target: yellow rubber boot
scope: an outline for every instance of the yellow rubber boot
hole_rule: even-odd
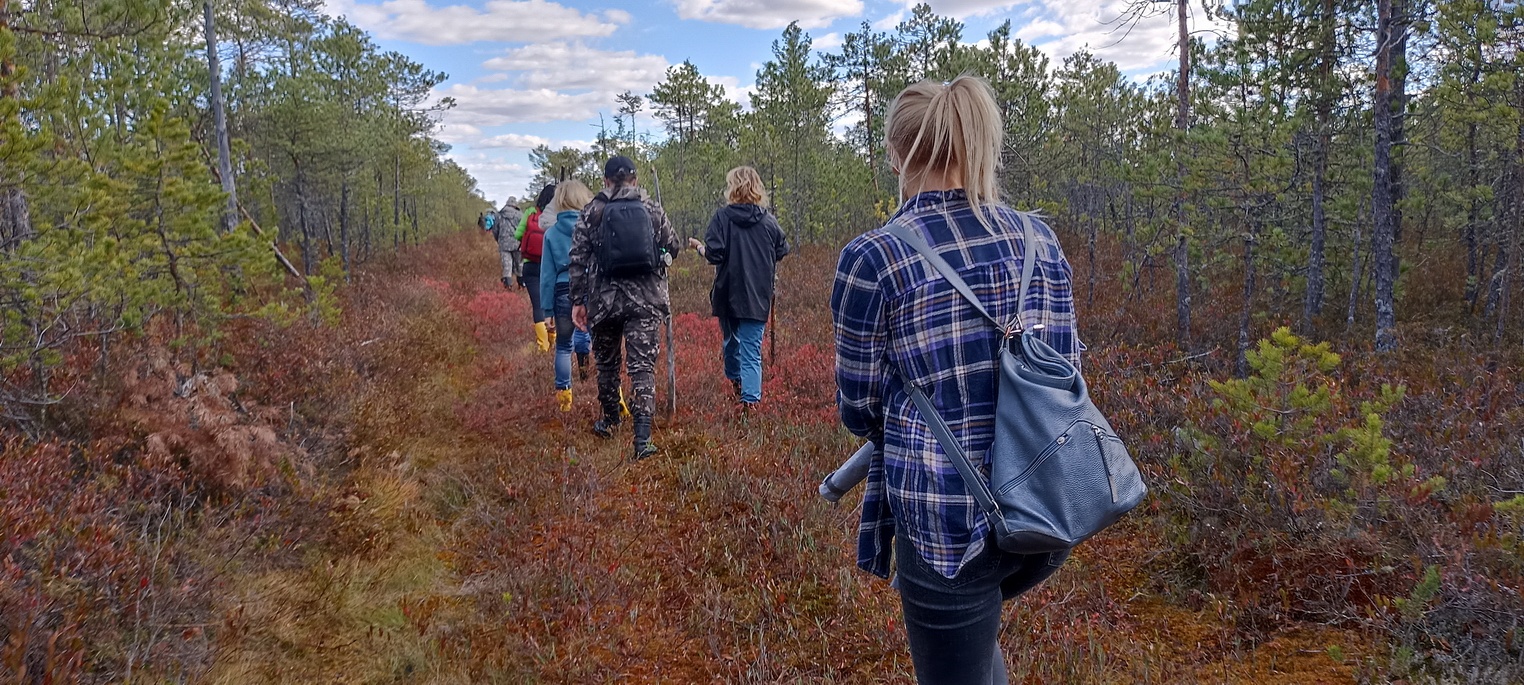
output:
[[[620,404],[621,418],[627,419],[631,417],[631,413],[624,397],[623,391],[621,387],[620,392]]]
[[[550,349],[548,333],[545,323],[543,321],[534,323],[537,347],[540,352],[548,352]]]
[[[557,403],[561,412],[568,413],[572,410],[573,400],[572,389],[557,390]]]

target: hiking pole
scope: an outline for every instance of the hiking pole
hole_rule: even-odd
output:
[[[677,410],[677,389],[675,369],[675,343],[669,294],[669,312],[666,318],[665,325],[667,352],[667,376],[668,384],[667,407],[668,419],[674,418]],[[654,188],[656,195],[657,203],[661,205],[661,191],[658,171],[653,161],[651,168]]]
[[[769,345],[769,364],[776,364],[776,340],[777,336],[776,305],[778,295],[776,286],[777,278],[775,273],[773,283],[773,297],[769,303],[768,324],[770,334]]]

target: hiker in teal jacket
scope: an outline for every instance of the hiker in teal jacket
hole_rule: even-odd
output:
[[[591,191],[579,181],[569,180],[558,184],[552,200],[545,212],[555,212],[555,223],[547,228],[544,235],[539,282],[541,300],[555,320],[555,379],[558,403],[563,412],[571,409],[572,355],[576,351],[578,364],[585,379],[591,340],[587,331],[576,330],[572,322],[569,283],[569,264],[573,230],[580,217],[581,210],[593,197]]]

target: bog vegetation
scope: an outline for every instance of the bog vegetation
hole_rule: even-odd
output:
[[[497,287],[492,245],[466,229],[488,205],[432,136],[442,75],[375,46],[361,30],[298,2],[149,0],[62,4],[0,3],[0,679],[24,682],[586,682],[591,681],[910,682],[894,592],[852,570],[853,512],[812,500],[814,481],[854,447],[835,426],[827,297],[836,244],[883,221],[898,195],[881,140],[887,101],[909,82],[972,72],[990,77],[1006,117],[1001,185],[1013,204],[1049,214],[1072,260],[1092,389],[1144,467],[1155,496],[1123,525],[1085,546],[1058,579],[1010,609],[1005,649],[1021,682],[1517,682],[1524,678],[1524,361],[1517,301],[1524,218],[1524,9],[1484,0],[1252,0],[1223,7],[1138,3],[1135,13],[1184,13],[1179,69],[1141,81],[1083,51],[1054,64],[1004,26],[982,37],[921,5],[891,31],[864,26],[824,53],[796,26],[777,38],[744,108],[689,62],[674,67],[650,93],[625,93],[592,150],[535,150],[542,181],[568,170],[594,182],[604,155],[631,153],[683,233],[702,230],[732,165],[752,163],[769,183],[781,224],[803,251],[784,262],[764,411],[744,418],[724,405],[704,267],[685,255],[673,269],[681,410],[663,423],[665,456],[633,466],[585,434],[589,387],[570,418],[553,411],[548,361],[530,352],[525,301]],[[637,113],[650,109],[666,130],[636,131]]]

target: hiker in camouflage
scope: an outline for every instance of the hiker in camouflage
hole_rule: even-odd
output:
[[[655,455],[656,449],[651,442],[651,423],[655,408],[655,368],[659,347],[659,327],[670,312],[666,266],[682,247],[668,218],[658,203],[636,184],[636,170],[633,161],[622,155],[610,158],[605,166],[605,188],[583,210],[573,232],[569,271],[571,299],[575,326],[591,332],[598,375],[598,395],[603,415],[592,427],[597,436],[610,438],[621,421],[620,411],[621,363],[621,343],[633,389],[633,401],[630,408],[634,426],[634,458],[639,459]],[[599,229],[609,202],[640,199],[649,215],[655,249],[661,253],[661,266],[647,273],[620,277],[604,274],[601,263],[604,245]]]

